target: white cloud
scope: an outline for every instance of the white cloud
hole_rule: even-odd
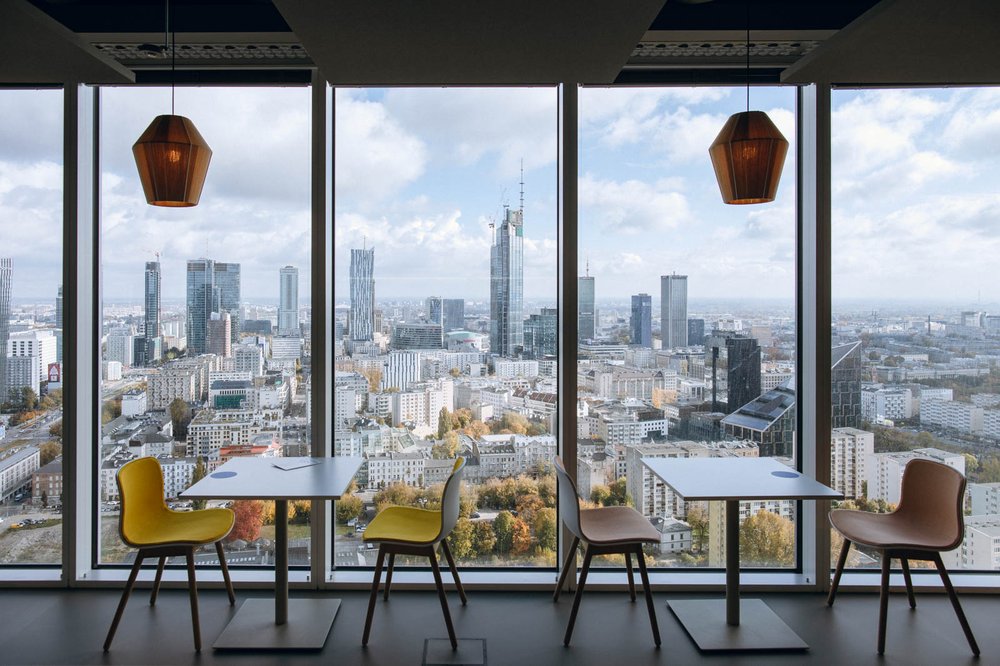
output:
[[[663,182],[649,183],[637,180],[616,181],[599,179],[590,174],[586,174],[579,180],[579,202],[582,226],[594,225],[605,234],[631,234],[645,233],[672,228],[693,218],[685,195],[673,189],[678,183],[673,178]]]

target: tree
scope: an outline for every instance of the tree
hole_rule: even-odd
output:
[[[695,549],[700,552],[704,552],[704,547],[705,541],[708,535],[708,516],[703,505],[699,504],[693,504],[689,506],[686,518],[686,522],[691,526]]]
[[[475,553],[473,541],[474,529],[473,524],[466,518],[459,518],[451,533],[448,537],[448,543],[454,557],[459,560],[467,559],[474,557]]]
[[[54,437],[60,440],[62,439],[63,431],[63,425],[62,418],[54,423],[49,427],[49,433]]]
[[[238,500],[233,502],[232,509],[235,515],[235,521],[234,526],[228,537],[229,542],[238,539],[248,542],[256,540],[259,536],[261,528],[264,522],[264,503],[259,500]]]
[[[791,566],[794,562],[794,527],[792,522],[762,508],[758,513],[750,517],[742,524],[740,532],[740,552],[742,562],[746,565],[769,566]]]
[[[372,393],[377,392],[381,383],[382,373],[381,369],[370,367],[365,367],[357,371],[367,379],[369,384],[369,388]]]
[[[474,439],[480,438],[490,433],[491,431],[489,427],[481,421],[477,420],[473,420],[463,429],[463,433]]]
[[[533,523],[534,533],[537,544],[537,548],[541,551],[555,551],[557,542],[558,524],[556,512],[555,508],[544,507],[535,512]]]
[[[447,460],[454,459],[457,455],[460,444],[459,435],[453,431],[447,431],[442,440],[432,446],[431,451],[432,458],[442,460]]]
[[[388,506],[392,505],[411,506],[416,505],[417,491],[404,483],[399,482],[388,485],[375,494],[374,502],[378,513]]]
[[[487,557],[493,554],[497,541],[496,534],[492,525],[486,521],[473,522],[473,546],[477,557]]]
[[[611,495],[609,487],[600,483],[592,487],[591,495],[589,499],[594,503],[601,506],[610,506],[610,501]]]
[[[626,477],[621,477],[609,484],[609,489],[611,493],[611,499],[614,506],[634,506],[633,499],[627,494],[627,482]]]
[[[352,520],[356,520],[360,516],[363,509],[363,503],[361,498],[351,495],[344,495],[341,499],[336,501],[336,519],[338,523],[344,524]]]
[[[192,418],[190,407],[185,401],[180,398],[176,398],[169,404],[168,411],[172,422],[174,441],[182,441],[186,440],[187,432],[187,428]]]
[[[25,386],[21,388],[21,403],[24,411],[34,411],[38,405],[38,397],[36,392],[30,387]]]
[[[533,422],[535,421],[529,423],[526,434],[530,436],[538,436],[543,435],[548,433],[548,429],[544,423],[540,422]]]
[[[59,457],[62,453],[62,446],[60,441],[46,441],[39,447],[40,453],[40,465],[44,466],[45,465]]]
[[[460,408],[453,413],[453,418],[457,423],[457,428],[466,428],[473,420],[473,416],[471,410],[467,408]]]
[[[47,492],[43,490],[41,494],[41,503],[43,508],[47,508],[48,506],[48,497]]]
[[[298,524],[308,524],[311,514],[312,503],[308,500],[297,500],[289,503],[289,523]]]
[[[451,414],[447,408],[448,407],[442,407],[439,414],[438,432],[437,439],[444,439],[445,435],[453,429],[453,420]]]
[[[965,458],[965,462],[966,474],[968,475],[973,473],[977,470],[979,463],[978,459],[973,455],[969,453],[963,453],[963,457]]]
[[[531,531],[527,523],[522,518],[518,517],[513,520],[510,551],[513,556],[522,556],[528,553],[532,546],[532,542]]]
[[[513,542],[514,524],[515,518],[509,511],[503,510],[498,513],[492,524],[492,527],[495,534],[495,547],[497,552],[502,556],[506,555],[511,552]]]
[[[205,477],[207,472],[203,457],[198,456],[194,471],[193,470],[191,485],[199,481]],[[205,508],[206,500],[202,499],[192,500],[192,508],[197,510]]]
[[[458,367],[454,367],[450,369],[449,373],[453,378],[457,378],[461,375],[461,371]]]

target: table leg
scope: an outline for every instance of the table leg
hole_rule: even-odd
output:
[[[725,526],[726,544],[726,608],[727,624],[731,626],[740,626],[740,606],[739,583],[740,570],[739,553],[739,502],[735,500],[726,500]]]
[[[289,596],[288,579],[288,500],[279,499],[275,501],[275,617],[275,625],[285,625],[288,620],[288,600]]]

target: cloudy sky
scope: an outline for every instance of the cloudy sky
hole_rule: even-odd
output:
[[[349,248],[375,246],[378,297],[488,297],[490,223],[502,219],[504,204],[518,206],[521,162],[525,184],[525,295],[532,299],[555,299],[557,114],[554,89],[343,89],[336,93],[336,295],[346,297]],[[584,89],[580,96],[580,158],[581,275],[588,260],[599,298],[624,298],[641,290],[658,296],[660,274],[688,274],[690,298],[767,298],[792,301],[794,290],[794,144],[790,152],[776,203],[739,207],[722,205],[706,150],[728,116],[744,107],[742,88]],[[1000,300],[1000,286],[991,277],[1000,235],[993,231],[1000,203],[996,179],[1000,141],[1000,93],[994,89],[834,92],[834,298]],[[192,209],[162,209],[145,205],[129,148],[155,114],[169,112],[169,90],[122,88],[102,92],[103,284],[108,300],[139,300],[144,261],[162,253],[165,299],[183,299],[185,260],[203,256],[242,264],[244,299],[276,299],[280,266],[299,266],[303,295],[309,285],[309,93],[306,88],[250,89],[178,89],[176,112],[192,118],[215,152],[200,206]],[[4,256],[15,258],[15,298],[50,300],[60,282],[61,101],[58,91],[0,91],[0,215]],[[789,88],[753,89],[750,106],[767,111],[787,138],[794,140],[794,91]]]

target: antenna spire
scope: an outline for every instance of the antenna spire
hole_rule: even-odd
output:
[[[520,210],[523,215],[524,205],[524,184],[523,171],[523,158],[521,158],[520,163]]]

